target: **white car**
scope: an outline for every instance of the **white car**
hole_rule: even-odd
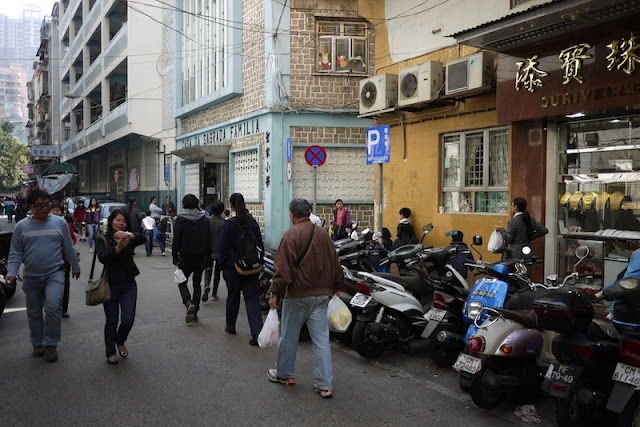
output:
[[[103,232],[107,229],[107,222],[108,218],[112,211],[116,209],[120,209],[126,205],[125,203],[115,202],[105,202],[100,204],[101,211],[102,215],[102,218],[100,226],[100,231]]]

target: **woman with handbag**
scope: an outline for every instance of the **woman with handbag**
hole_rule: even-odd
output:
[[[127,224],[127,218],[117,209],[110,214],[107,223],[107,230],[104,236],[96,236],[96,253],[99,260],[104,266],[103,274],[107,274],[111,296],[110,300],[103,304],[106,317],[105,334],[106,357],[109,364],[115,365],[119,362],[116,352],[116,348],[121,357],[126,358],[128,354],[125,343],[134,323],[137,299],[137,286],[135,278],[140,273],[133,259],[134,248],[145,243],[147,238],[141,233],[125,231]],[[118,317],[120,317],[120,325],[118,326]],[[122,315],[118,315],[121,309]]]

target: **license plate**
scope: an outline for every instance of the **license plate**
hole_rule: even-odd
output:
[[[544,377],[556,383],[562,383],[568,385],[573,384],[578,378],[583,369],[582,367],[578,367],[569,365],[559,364],[553,364],[549,366],[549,367]]]
[[[463,371],[472,374],[474,374],[481,370],[481,359],[471,356],[466,354],[460,353],[456,362],[453,367],[457,371]]]
[[[614,372],[612,379],[619,382],[629,384],[635,386],[640,386],[640,369],[626,364],[618,363]]]
[[[366,306],[372,298],[371,296],[365,295],[361,293],[356,293],[352,298],[350,301],[350,305],[362,308],[366,307]]]
[[[430,320],[434,320],[439,322],[442,321],[446,314],[445,310],[435,308],[431,308],[427,314],[427,319]]]

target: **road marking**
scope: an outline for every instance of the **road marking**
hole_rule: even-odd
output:
[[[454,399],[463,403],[471,401],[471,396],[458,390],[453,390],[440,384],[427,380],[419,378],[406,371],[393,366],[389,364],[377,361],[374,361],[373,364],[378,367],[390,372],[395,375],[424,385],[428,388],[432,390]],[[369,360],[359,355],[356,351],[335,343],[331,343],[332,347],[354,357],[364,360]]]
[[[12,308],[6,309],[5,308],[4,313],[8,313],[22,311],[26,311],[26,307],[19,307],[17,308]]]

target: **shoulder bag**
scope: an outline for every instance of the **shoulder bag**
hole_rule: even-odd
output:
[[[109,301],[111,297],[111,295],[108,278],[108,269],[105,264],[101,277],[95,281],[92,280],[97,256],[97,250],[94,254],[89,279],[87,286],[85,290],[86,297],[85,301],[86,305],[93,306],[105,303]],[[102,238],[106,250],[108,250],[106,239],[103,235]]]

